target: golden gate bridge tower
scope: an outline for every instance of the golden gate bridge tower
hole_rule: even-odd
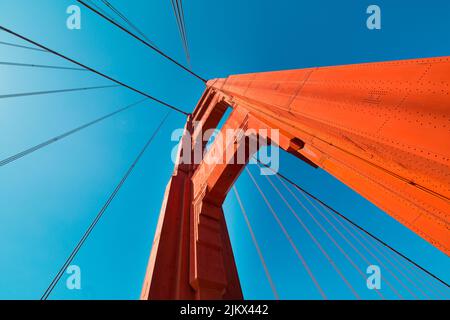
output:
[[[231,161],[246,138],[230,142],[214,141],[207,153],[223,154],[224,159],[216,164],[204,162],[197,164],[183,163],[183,154],[193,153],[193,147],[204,140],[198,139],[206,130],[217,127],[228,107],[233,109],[221,130],[268,129],[279,129],[279,147],[303,160],[328,172],[373,203],[446,254],[450,253],[449,221],[450,205],[450,57],[434,58],[373,63],[238,75],[208,81],[206,90],[187,121],[179,152],[179,159],[166,190],[141,296],[142,299],[242,299],[242,294],[222,208],[226,196],[245,166]],[[197,121],[202,123],[202,130],[196,130],[192,124]],[[253,155],[247,152],[247,161]],[[190,139],[189,143],[183,143],[183,139]]]

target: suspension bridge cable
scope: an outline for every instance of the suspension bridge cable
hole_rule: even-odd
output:
[[[177,26],[180,36],[184,51],[185,51],[186,57],[187,59],[187,51],[185,43],[184,34],[181,25],[180,17],[178,13],[176,4],[175,4],[174,0],[171,0],[171,4],[172,8],[176,21]]]
[[[76,0],[81,4],[102,18],[114,25],[134,38],[153,50],[176,65],[192,75],[200,80],[206,84],[207,80],[181,64],[159,49],[145,40],[136,35],[132,32],[106,16],[82,0]]]
[[[13,62],[8,62],[0,61],[0,65],[9,66],[28,67],[40,68],[57,69],[66,70],[83,71],[87,71],[86,69],[70,67],[55,66],[51,65],[32,64]]]
[[[397,250],[376,236],[348,218],[344,215],[309,192],[284,175],[274,170],[267,165],[258,160],[255,160],[273,172],[284,180],[316,201],[325,207],[329,209],[333,213],[339,216],[358,229],[390,250],[424,272],[446,286],[446,287],[450,288],[449,284],[420,265]]]
[[[116,20],[110,15],[102,8],[93,1],[95,0],[85,0],[88,1],[91,6],[95,8],[104,15],[108,17],[110,19],[114,21]]]
[[[233,186],[233,190],[234,192],[242,213],[250,234],[252,239],[252,241],[255,247],[260,260],[267,278],[273,294],[276,300],[279,300],[279,296],[268,268],[261,250],[257,240],[245,209],[242,202],[236,186]]]
[[[180,10],[180,6],[177,0],[171,0],[171,3],[173,11],[175,17],[181,40],[186,56],[186,58],[189,65],[190,63],[190,58],[186,35],[182,15]]]
[[[344,282],[349,289],[352,293],[358,300],[362,298],[360,296],[336,264],[309,229],[289,203],[275,184],[271,181],[267,175],[265,177],[269,183],[291,212],[299,223],[307,233],[319,249],[326,259]],[[343,251],[337,243],[333,240],[334,244],[342,251]],[[354,262],[350,259],[351,264],[354,266]],[[345,258],[348,258],[344,251]],[[363,273],[363,277],[365,280],[365,276]]]
[[[91,126],[109,118],[115,115],[131,108],[145,101],[146,99],[139,101],[126,106],[108,114],[94,120],[71,130],[50,139],[44,142],[34,146],[16,154],[5,159],[0,161],[0,167],[2,167],[24,157],[41,149],[76,133]]]
[[[143,38],[147,41],[153,45],[155,45],[147,36],[120,11],[109,2],[110,1],[105,0],[101,0],[104,4],[118,16],[130,27]]]
[[[316,211],[321,217],[325,219],[328,223],[341,237],[348,244],[352,247],[364,261],[368,265],[372,265],[368,260],[353,244],[336,226],[333,222],[329,220],[317,206],[307,197],[302,193],[300,193]],[[384,264],[373,254],[371,252],[362,242],[358,242],[362,247],[366,249],[366,252],[369,252],[375,260],[391,274],[397,282],[401,285],[412,295],[417,299],[418,297],[411,291],[405,285],[389,268],[386,268]],[[390,281],[382,275],[382,279],[386,282],[391,289],[400,299],[404,299],[403,295],[390,283]],[[359,240],[356,237],[355,240]]]
[[[172,111],[168,111],[168,112],[163,118],[146,143],[127,171],[110,196],[88,228],[74,249],[48,287],[40,299],[46,301],[59,281],[67,268],[73,260],[91,233],[94,228],[118,193],[149,146],[152,142],[162,127]]]
[[[187,56],[188,62],[190,65],[190,58],[191,60],[189,49],[189,44],[187,35],[185,19],[185,15],[183,5],[182,0],[176,0],[179,2],[179,6],[181,15],[180,16],[182,23],[185,36],[185,39],[187,51]]]
[[[0,30],[2,30],[17,37],[43,49],[47,50],[55,55],[60,57],[92,72],[117,84],[129,89],[158,103],[180,113],[188,117],[189,113],[184,111],[161,100],[142,91],[124,83],[109,76],[75,60],[66,56],[47,47],[32,40],[9,29],[2,26],[0,26]]]
[[[120,11],[109,2],[110,1],[104,0],[100,0],[109,8],[127,24],[134,30],[142,37],[151,44],[156,47],[157,47],[145,34]],[[99,7],[97,6],[93,5],[97,8]],[[98,10],[101,12],[103,11]]]
[[[48,52],[48,51],[38,48],[30,47],[28,46],[20,45],[12,43],[0,41],[0,44],[7,46],[15,47],[20,48],[31,50],[43,52]]]
[[[109,88],[118,87],[117,85],[106,85],[108,86],[104,86],[84,87],[80,88],[62,89],[58,90],[42,91],[30,92],[20,93],[10,94],[0,95],[0,99],[12,98],[28,96],[42,95],[51,94],[61,93],[72,92],[81,91],[92,90]]]
[[[331,235],[326,229],[312,213],[292,191],[281,178],[277,176],[280,182],[285,188],[312,219],[316,224],[324,233],[335,245],[338,249],[352,265],[365,280],[367,276],[360,270],[353,261],[346,253],[339,244],[335,241]],[[365,256],[339,231],[325,216],[314,204],[314,203],[302,193],[302,195],[308,202],[333,228],[346,243],[361,257],[363,261],[369,265],[371,264]],[[387,279],[384,279],[388,285],[399,298],[403,299],[402,295],[393,287]],[[383,295],[376,288],[376,292],[384,299]]]
[[[323,299],[328,299],[324,292],[311,270],[303,256],[298,249],[293,240],[284,226],[273,208],[269,202],[267,198],[250,171],[247,167],[245,169],[247,173],[256,187],[262,198],[272,214],[283,233],[288,240],[291,246],[294,250],[296,254],[299,259],[316,287]]]
[[[100,12],[107,17],[113,21],[117,23],[118,23],[114,17],[112,16],[102,8],[93,1],[95,0],[86,0],[89,4]]]
[[[349,234],[362,246],[374,257],[381,266],[387,270],[392,274],[388,266],[385,265],[372,251],[376,252],[380,256],[386,261],[399,273],[411,283],[420,291],[427,297],[429,297],[410,276],[414,274],[407,272],[411,275],[409,276],[400,269],[396,264],[397,263],[402,266],[405,271],[408,270],[406,266],[411,267],[410,263],[406,264],[401,261],[397,260],[395,264],[387,255],[386,255],[379,249],[373,244],[377,242],[372,243],[373,239],[371,239],[362,234],[360,230],[355,229],[356,232],[354,232],[347,227],[337,216],[331,213],[328,209],[324,207],[325,210],[335,221],[339,223],[340,227],[342,228]],[[432,291],[430,287],[422,281],[417,282],[421,282],[422,286]],[[362,241],[362,240],[370,246],[370,248],[367,248]],[[437,284],[437,282],[433,280],[433,284]],[[415,277],[417,281],[418,280],[423,280]],[[389,254],[393,254],[390,250]],[[416,268],[413,270],[417,271],[418,269]],[[421,273],[421,277],[425,274]],[[396,254],[395,257],[399,257]],[[352,225],[352,229],[354,228]]]
[[[333,243],[358,272],[366,280],[366,275],[360,270],[349,256],[345,252],[339,244],[334,240],[329,232],[324,227],[316,218],[312,213],[293,192],[289,188],[283,180],[277,176],[277,177],[281,183],[285,188],[294,198],[297,202],[304,210],[313,220],[316,224]],[[363,254],[345,237],[332,225],[333,227],[338,233],[364,261],[366,263],[369,265],[371,264]],[[384,279],[389,286],[399,298],[404,299],[401,295],[390,283],[387,279]],[[323,217],[324,216],[314,204],[307,198],[305,198],[314,209]],[[384,299],[384,296],[376,288],[376,291],[380,297]],[[331,225],[331,221],[327,220],[326,221]]]
[[[330,213],[330,215],[335,221],[339,223],[340,227],[343,229],[359,244],[386,270],[394,277],[394,279],[412,295],[416,298],[418,298],[408,287],[403,281],[399,278],[387,267],[384,264],[371,250],[364,245],[361,240],[356,237],[353,232],[346,227],[336,216]],[[319,208],[304,194],[301,191],[300,193],[315,209],[332,227],[337,232],[344,238],[349,245],[354,246],[342,233],[333,222],[329,220]],[[398,270],[400,274],[414,285],[418,291],[420,291],[425,297],[429,298],[429,296],[418,286],[405,274],[399,270]],[[323,207],[325,211],[329,213],[329,211],[327,208]],[[364,258],[365,262],[370,265],[369,261]],[[390,283],[385,279],[386,282],[390,287]],[[394,289],[393,287],[390,288]]]
[[[432,293],[437,295],[441,298],[449,294],[449,287],[444,287],[447,293],[444,293],[443,288],[439,282],[434,281],[434,279],[429,277],[428,275],[424,275],[419,269],[415,268],[410,264],[406,264],[402,261],[400,261],[399,257],[390,251],[386,250],[387,257],[384,258],[388,259],[391,258],[393,262],[391,262],[394,266],[397,264],[401,266],[409,274],[413,276],[417,280],[424,286],[429,289]],[[365,239],[372,247],[381,252],[373,243],[369,242],[369,239]],[[387,248],[382,248],[385,249]]]

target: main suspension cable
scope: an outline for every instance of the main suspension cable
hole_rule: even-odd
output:
[[[185,36],[186,46],[187,50],[188,62],[190,65],[190,58],[189,45],[187,33],[186,29],[185,16],[184,9],[183,5],[182,0],[176,0],[179,2],[179,6],[181,15],[180,16],[182,23]]]
[[[120,29],[128,34],[145,45],[173,63],[184,70],[200,80],[206,84],[207,80],[183,65],[153,45],[147,41],[141,38],[129,30],[106,16],[82,0],[76,0],[81,4],[90,10]]]
[[[95,0],[86,0],[86,1],[100,12],[106,16],[110,19],[114,21],[116,20],[102,8],[93,1]]]
[[[176,21],[182,44],[186,55],[186,59],[189,65],[190,63],[190,57],[187,40],[187,36],[185,31],[184,18],[183,20],[184,14],[181,13],[180,6],[182,9],[181,4],[179,4],[177,0],[171,0],[171,4]]]
[[[157,47],[154,43],[154,42],[149,39],[144,32],[143,32],[133,23],[119,10],[108,1],[106,0],[100,0],[110,9],[126,23],[147,41],[154,46]],[[109,16],[105,14],[105,16],[109,17],[110,18]],[[112,19],[110,19],[114,21],[116,20]],[[105,13],[103,12],[99,10],[100,12]]]
[[[190,115],[189,113],[167,103],[138,89],[124,83],[109,76],[86,65],[66,56],[47,47],[30,39],[11,30],[0,25],[0,29],[38,47],[50,52],[60,57],[92,72],[117,84],[129,89],[154,101],[186,116]]]

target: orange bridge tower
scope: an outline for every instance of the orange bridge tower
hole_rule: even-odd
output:
[[[178,154],[178,162],[167,186],[141,296],[142,299],[242,299],[242,294],[222,208],[226,195],[246,165],[231,161],[248,137],[236,139],[230,143],[215,140],[205,155],[222,154],[222,163],[212,164],[204,160],[198,164],[187,163],[183,159],[192,154],[195,147],[205,148],[204,134],[211,128],[216,128],[228,107],[233,109],[221,130],[232,129],[256,129],[279,129],[279,147],[307,162],[328,172],[448,255],[450,251],[449,220],[450,206],[450,57],[411,60],[236,75],[223,79],[210,80],[205,91],[193,113],[188,119]],[[252,156],[252,152],[245,152],[246,161]],[[193,125],[201,120],[201,129]]]

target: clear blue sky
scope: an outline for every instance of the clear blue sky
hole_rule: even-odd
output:
[[[241,73],[446,55],[450,55],[450,2],[443,0],[352,1],[235,0],[219,1],[194,0],[183,1],[193,69],[208,79]],[[152,102],[147,102],[0,169],[0,298],[38,299],[57,271],[167,110]],[[112,204],[74,261],[82,269],[82,291],[66,290],[65,276],[51,297],[57,299],[137,299],[140,292],[164,190],[173,167],[169,154],[174,145],[170,140],[171,131],[184,125],[184,117],[173,113],[160,133]],[[74,0],[0,0],[0,24],[25,35],[186,110],[192,110],[204,89],[202,84],[86,10],[82,10],[82,31],[70,31],[65,27],[66,9]],[[91,91],[7,99],[0,99],[0,160],[141,98],[123,87]],[[314,170],[288,155],[281,154],[281,171],[306,188],[310,190],[386,241],[449,282],[450,261],[446,256],[321,170]],[[320,297],[247,175],[243,174],[236,183],[281,298],[287,299]],[[250,299],[273,298],[235,197],[231,192],[225,203],[226,216],[245,297]],[[170,1],[133,1],[111,0],[161,48],[180,61],[185,61]],[[22,68],[0,66],[0,94],[104,85],[109,82],[87,72]],[[277,211],[330,298],[352,299],[352,294],[283,205],[264,177],[257,176],[259,183],[274,202]],[[370,299],[379,297],[373,292],[366,289],[364,281],[343,256],[298,207],[295,207],[362,297]],[[0,46],[0,61],[69,66],[66,62],[47,53]],[[383,268],[383,275],[405,298],[424,297],[423,293],[399,274],[394,273],[408,284],[404,287]],[[365,27],[366,7],[376,3],[382,8],[382,31],[370,31]],[[449,290],[425,277],[427,294],[432,297],[449,297]],[[333,234],[363,272],[367,266],[337,234]],[[0,33],[0,41],[24,43],[4,33]],[[396,298],[395,294],[384,282],[382,292],[388,298]],[[422,276],[415,271],[414,280]]]

